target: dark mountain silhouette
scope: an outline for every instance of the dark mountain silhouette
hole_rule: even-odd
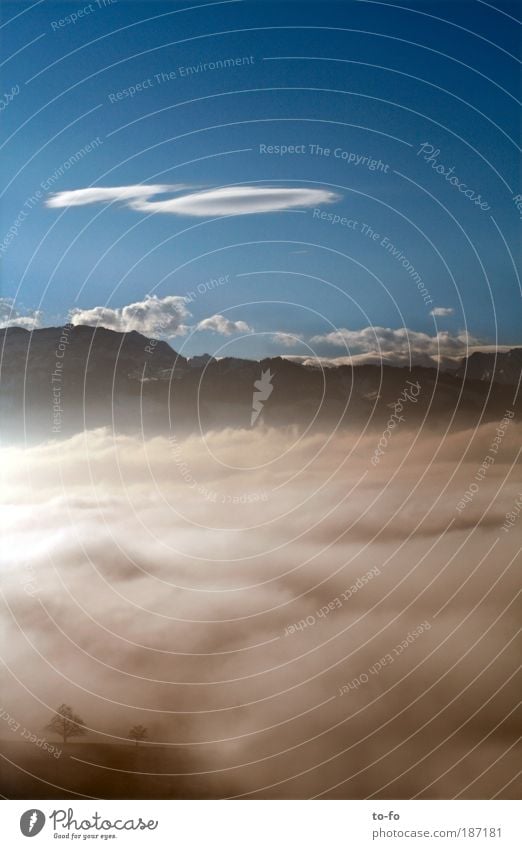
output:
[[[516,348],[509,351],[496,353],[486,352],[476,352],[464,359],[455,374],[463,379],[465,375],[471,379],[490,382],[494,381],[499,383],[517,385],[520,379],[522,367],[522,348]]]
[[[31,332],[17,327],[0,330],[0,427],[4,441],[37,441],[68,436],[87,428],[107,426],[121,433],[168,434],[232,427],[250,427],[255,382],[268,370],[273,388],[255,425],[297,425],[303,428],[368,427],[382,430],[402,393],[415,387],[416,400],[403,402],[405,426],[416,427],[422,422],[437,428],[446,427],[452,420],[455,427],[472,427],[480,421],[501,419],[506,409],[519,411],[520,403],[514,399],[516,370],[520,373],[521,348],[502,355],[502,369],[488,372],[493,354],[473,354],[468,360],[468,372],[464,381],[464,364],[452,373],[424,367],[404,368],[371,365],[322,368],[303,365],[278,357],[258,361],[230,358],[215,360],[207,355],[188,360],[175,352],[166,342],[151,340],[136,332],[121,333],[102,328],[68,325],[64,328],[46,328]]]

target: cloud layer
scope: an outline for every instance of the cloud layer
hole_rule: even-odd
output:
[[[21,311],[17,309],[13,300],[9,298],[0,298],[0,328],[17,327],[21,327],[31,331],[41,326],[43,315],[41,311],[35,310],[27,310]]]
[[[510,562],[518,550],[516,532],[502,535],[499,529],[519,492],[515,475],[506,477],[518,449],[521,427],[512,423],[495,463],[462,514],[454,508],[474,477],[495,432],[495,425],[447,437],[397,430],[378,468],[369,467],[376,436],[314,434],[301,440],[295,430],[222,431],[205,438],[140,440],[99,431],[31,449],[0,450],[5,486],[6,539],[2,550],[5,600],[3,669],[0,674],[5,709],[31,730],[39,731],[58,702],[70,702],[93,730],[91,740],[121,742],[132,724],[143,723],[153,741],[177,745],[168,764],[158,763],[158,773],[196,772],[199,792],[203,795],[302,798],[326,793],[333,797],[404,796],[488,798],[510,780],[516,770],[514,704],[518,694],[510,677],[519,660],[509,643],[518,628],[513,604],[518,584]],[[159,793],[176,795],[184,778],[158,777]],[[81,792],[97,793],[88,783],[89,770],[76,763]],[[431,626],[418,637],[408,638],[424,621]]]
[[[317,335],[312,338],[312,344],[342,348],[351,363],[387,363],[393,365],[406,365],[410,363],[427,366],[446,365],[471,353],[471,348],[479,346],[479,340],[464,331],[453,333],[446,331],[440,331],[434,336],[404,327],[396,329],[377,326],[371,326],[356,330],[341,328],[323,335]]]
[[[223,216],[275,212],[300,208],[308,208],[337,201],[340,196],[330,191],[322,189],[247,186],[227,187],[201,191],[193,191],[183,194],[178,193],[189,187],[178,185],[140,185],[105,188],[88,188],[54,193],[46,200],[46,206],[53,208],[63,208],[113,202],[119,202],[134,210],[146,213],[163,213],[193,217]],[[177,193],[175,197],[153,200],[154,196]]]

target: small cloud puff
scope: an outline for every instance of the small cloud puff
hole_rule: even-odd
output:
[[[225,336],[230,336],[236,333],[249,333],[253,332],[251,327],[245,322],[240,320],[236,321],[231,320],[220,314],[216,314],[199,322],[196,328],[199,331],[212,331]]]
[[[429,313],[435,317],[445,317],[450,316],[454,314],[454,309],[447,307],[436,307]]]

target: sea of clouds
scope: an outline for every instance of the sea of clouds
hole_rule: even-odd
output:
[[[515,561],[519,531],[500,528],[519,493],[515,463],[522,429],[514,421],[474,495],[459,512],[456,507],[480,468],[495,432],[495,423],[448,435],[397,430],[378,466],[371,464],[377,436],[348,433],[301,435],[293,429],[226,431],[183,439],[144,439],[97,430],[32,448],[0,448],[3,483],[2,605],[2,689],[6,708],[29,728],[40,731],[59,702],[71,703],[87,723],[90,741],[120,743],[133,723],[146,724],[152,742],[169,744],[215,796],[289,797],[452,796],[475,798],[499,793],[514,775],[516,634],[517,620]]]

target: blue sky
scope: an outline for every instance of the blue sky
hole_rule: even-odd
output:
[[[519,110],[520,4],[469,2],[342,2],[172,3],[150,2],[43,2],[3,2],[3,184],[0,241],[4,322],[46,325],[82,320],[162,335],[187,355],[204,352],[258,357],[280,353],[307,357],[373,357],[378,349],[401,362],[406,347],[418,357],[457,356],[466,347],[521,344],[520,286],[516,271],[520,218],[515,197],[521,192]],[[97,193],[70,194],[91,188],[120,189],[102,200]],[[281,155],[276,146],[295,149]]]

